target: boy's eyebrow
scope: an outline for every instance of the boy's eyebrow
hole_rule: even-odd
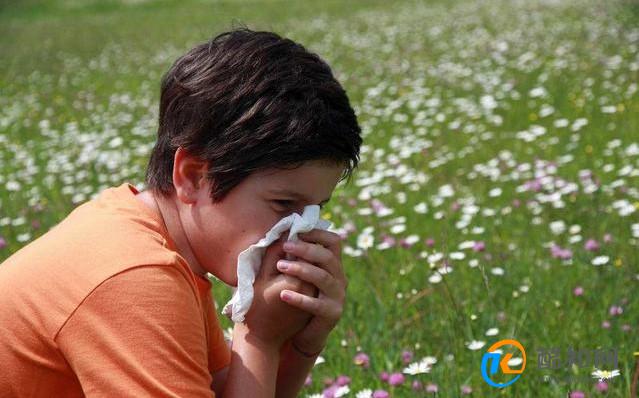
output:
[[[308,201],[310,201],[306,196],[301,194],[297,192],[286,189],[274,189],[276,190],[271,190],[271,193],[286,195],[287,195],[300,199]],[[330,200],[332,196],[329,196],[328,198],[319,203],[322,204],[326,203]]]

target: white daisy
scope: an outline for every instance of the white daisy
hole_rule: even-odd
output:
[[[371,398],[372,396],[372,390],[370,389],[365,389],[360,391],[356,394],[356,398]]]
[[[499,332],[498,328],[491,328],[487,330],[485,334],[487,335],[485,336],[494,336],[498,334]]]
[[[467,241],[465,241],[460,243],[457,247],[461,250],[473,248],[475,245],[475,241],[471,240]]]
[[[412,235],[410,235],[405,238],[405,242],[410,245],[417,243],[420,239],[418,235],[414,234]]]
[[[357,243],[357,247],[360,249],[367,249],[373,247],[374,243],[374,237],[371,235],[367,233],[363,233],[358,236]]]
[[[424,357],[421,362],[424,363],[431,365],[432,365],[438,362],[437,361],[436,357],[432,356],[426,356],[428,357]]]
[[[341,386],[335,391],[334,396],[335,398],[341,397],[349,393],[350,391],[348,385],[343,385],[345,386]]]
[[[451,252],[449,255],[450,258],[454,260],[462,260],[465,258],[465,254],[462,252]]]
[[[422,361],[411,363],[408,367],[404,368],[402,372],[406,374],[413,375],[426,373],[430,373],[432,366],[436,361],[436,358],[432,357],[426,357],[421,360]]]
[[[620,375],[620,371],[617,369],[611,371],[596,369],[592,373],[593,378],[599,379],[600,382]]]
[[[523,361],[523,359],[519,357],[515,357],[513,358],[512,358],[507,362],[509,366],[516,366],[520,365]]]
[[[554,221],[549,224],[550,229],[553,234],[558,235],[564,232],[566,228],[566,226],[564,222],[560,220],[556,221]]]
[[[478,350],[482,348],[485,344],[485,343],[486,342],[482,341],[473,340],[473,341],[466,343],[468,349],[473,350]]]
[[[592,264],[596,266],[607,264],[609,260],[609,257],[607,256],[598,256],[592,259]]]

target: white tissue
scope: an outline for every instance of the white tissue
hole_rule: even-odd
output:
[[[246,314],[250,308],[254,295],[253,284],[261,266],[262,258],[268,246],[273,242],[278,240],[283,232],[290,229],[287,241],[298,241],[297,234],[307,232],[314,229],[321,229],[326,230],[333,224],[326,220],[320,219],[320,205],[307,205],[303,210],[303,214],[294,213],[282,219],[269,230],[263,238],[243,251],[238,255],[237,268],[238,285],[230,301],[224,306],[222,313],[235,322],[243,322]]]

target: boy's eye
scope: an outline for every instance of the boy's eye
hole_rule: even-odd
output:
[[[291,200],[274,200],[273,202],[277,203],[280,207],[282,207],[284,208],[278,211],[282,212],[284,211],[288,212],[293,203],[293,201]]]
[[[285,207],[289,207],[292,203],[292,201],[290,200],[276,200],[272,201],[280,205]]]
[[[292,205],[294,201],[290,200],[274,200],[272,201],[278,204],[287,208]],[[320,209],[323,209],[325,205],[326,204],[322,204],[318,206],[320,206]]]

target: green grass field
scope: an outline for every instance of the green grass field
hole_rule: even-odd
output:
[[[129,181],[140,187],[156,131],[160,78],[176,58],[196,44],[237,25],[276,31],[301,43],[327,60],[351,97],[365,136],[360,165],[349,184],[340,184],[326,213],[343,237],[343,262],[350,282],[346,311],[301,396],[384,396],[383,390],[393,397],[431,396],[516,397],[629,397],[639,339],[639,2],[628,0],[355,1],[170,1],[32,0],[0,3],[0,261],[41,235],[77,206],[106,188]],[[527,365],[519,381],[501,390],[487,385],[480,372],[481,358],[492,344],[503,339],[518,339],[527,352]],[[591,350],[616,349],[618,364],[596,366],[593,359],[569,366],[570,350]],[[232,291],[216,280],[213,294],[220,309]],[[601,383],[591,375],[594,370],[619,370],[619,375]],[[552,349],[557,349],[559,362],[544,363]],[[505,382],[513,377],[494,375],[494,381]],[[221,315],[225,330],[232,325]]]

